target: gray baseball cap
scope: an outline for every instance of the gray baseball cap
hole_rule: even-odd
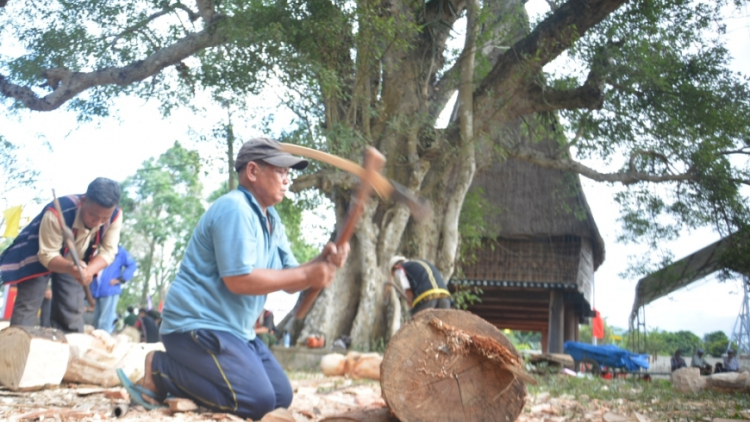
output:
[[[279,147],[279,142],[267,137],[260,137],[251,139],[243,144],[239,151],[235,160],[235,170],[239,172],[242,169],[251,161],[262,161],[278,167],[291,168],[298,170],[302,170],[308,166],[308,161],[290,154],[282,151]]]

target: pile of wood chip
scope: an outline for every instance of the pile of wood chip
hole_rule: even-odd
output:
[[[108,420],[131,421],[141,420],[168,421],[242,421],[243,419],[230,414],[214,413],[187,400],[177,400],[169,404],[174,411],[166,409],[147,411],[140,406],[126,406],[130,399],[123,388],[103,388],[74,384],[69,384],[31,392],[14,392],[0,389],[0,420],[5,421],[91,421]],[[325,377],[321,375],[309,375],[308,379],[292,380],[295,396],[290,412],[295,421],[318,421],[325,417],[344,413],[356,409],[385,406],[378,383],[373,381],[355,381],[341,377]],[[115,416],[116,411],[120,413],[119,417]]]
[[[178,400],[170,405],[177,411],[163,410],[147,411],[139,406],[124,407],[130,400],[122,388],[103,388],[72,384],[31,392],[14,392],[0,389],[0,421],[95,421],[104,420],[139,421],[243,421],[234,415],[212,412],[189,401]],[[553,422],[576,421],[617,422],[637,422],[677,420],[720,421],[714,415],[721,414],[719,410],[748,405],[737,396],[718,399],[713,396],[708,400],[701,396],[685,395],[675,392],[668,402],[656,399],[637,400],[625,398],[603,399],[591,398],[585,394],[552,396],[547,391],[529,395],[524,409],[519,418],[518,422]],[[385,407],[379,384],[375,381],[346,379],[342,377],[326,377],[321,374],[296,374],[291,375],[295,396],[289,414],[297,422],[321,421],[325,418],[360,409]],[[750,419],[750,410],[739,409],[734,416]],[[263,422],[278,422],[292,419],[268,418]],[[113,416],[116,409],[125,413],[119,417]],[[641,396],[633,392],[633,397]]]

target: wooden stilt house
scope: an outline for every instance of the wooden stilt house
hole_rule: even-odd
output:
[[[481,302],[470,306],[469,310],[502,329],[542,332],[542,347],[545,352],[562,353],[564,341],[578,339],[578,325],[590,317],[594,273],[604,260],[605,248],[582,190],[578,175],[561,171],[539,167],[520,160],[511,159],[493,165],[477,174],[472,189],[482,189],[484,198],[492,204],[493,212],[485,217],[494,229],[493,236],[483,239],[481,247],[473,252],[474,258],[460,265],[461,269],[451,281],[451,285],[478,286],[482,289]]]

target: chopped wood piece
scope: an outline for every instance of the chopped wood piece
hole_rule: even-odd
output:
[[[94,394],[104,393],[107,390],[103,388],[77,388],[76,390],[75,388],[75,393],[79,396],[86,396]]]
[[[264,415],[260,422],[295,422],[293,414],[288,410],[284,408],[278,408],[273,411]]]
[[[31,327],[12,326],[0,331],[0,384],[13,390],[27,390],[38,389],[50,384],[55,385],[59,384],[62,380],[66,370],[70,352],[64,334],[54,329]]]
[[[104,396],[113,400],[122,400],[126,401],[130,399],[128,392],[123,388],[114,389],[108,390],[103,391]]]
[[[211,419],[219,421],[229,421],[244,422],[245,420],[235,415],[226,413],[211,413],[203,415]]]
[[[80,419],[93,417],[95,413],[88,411],[84,411],[69,409],[46,409],[44,410],[39,410],[30,412],[17,416],[15,420],[19,421],[30,420],[34,420],[47,417]]]
[[[189,399],[185,398],[171,398],[165,400],[165,403],[169,405],[169,410],[174,413],[179,412],[184,412],[193,411],[198,409],[196,403]]]
[[[493,325],[473,314],[457,310],[434,309],[419,312],[392,337],[386,350],[381,368],[381,385],[383,397],[397,419],[403,422],[450,420],[455,421],[516,421],[525,403],[526,388],[522,380],[507,368],[521,363],[518,355],[510,341]],[[432,323],[434,319],[441,321],[443,329],[434,329]],[[511,365],[497,364],[501,358]],[[485,351],[473,349],[481,346]],[[482,339],[472,346],[475,339]]]

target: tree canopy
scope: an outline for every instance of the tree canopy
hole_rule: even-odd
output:
[[[163,299],[166,287],[173,279],[193,231],[204,210],[201,199],[200,160],[196,151],[187,150],[176,141],[173,147],[157,158],[146,160],[138,171],[123,182],[121,205],[125,214],[121,242],[138,263],[138,271],[133,280],[126,284],[120,308],[124,309],[129,303],[144,306],[149,296]]]
[[[9,109],[53,110],[63,107],[76,111],[82,119],[108,115],[114,97],[132,95],[158,101],[165,115],[178,106],[197,106],[202,93],[243,97],[273,85],[280,101],[299,118],[284,138],[355,159],[364,145],[374,145],[389,158],[385,173],[431,201],[436,217],[429,223],[412,222],[406,210],[385,200],[373,203],[358,230],[352,270],[345,277],[362,285],[345,287],[356,302],[340,301],[342,310],[334,319],[323,309],[337,293],[321,296],[322,306],[311,315],[330,337],[350,329],[357,344],[383,334],[382,295],[387,260],[397,251],[434,260],[447,278],[453,274],[460,241],[459,215],[476,170],[500,160],[513,158],[628,187],[616,197],[621,205],[625,239],[645,241],[654,246],[690,227],[711,226],[723,233],[746,229],[749,210],[743,187],[750,183],[747,158],[750,153],[750,94],[747,77],[727,70],[731,58],[726,48],[725,18],[727,11],[747,3],[743,0],[548,0],[551,10],[539,22],[529,22],[522,0],[469,1],[465,0],[394,1],[296,0],[198,0],[190,4],[167,0],[10,1],[0,9],[0,32],[4,54],[0,58],[0,95]],[[316,164],[295,182],[294,190],[316,188],[334,201],[339,219],[344,216],[353,177]],[[456,93],[458,98],[448,126],[436,128],[437,119]],[[448,43],[457,31],[465,29],[464,45],[455,52]],[[547,65],[564,55],[572,66],[552,72]],[[553,139],[553,145],[535,144],[539,139]]]

